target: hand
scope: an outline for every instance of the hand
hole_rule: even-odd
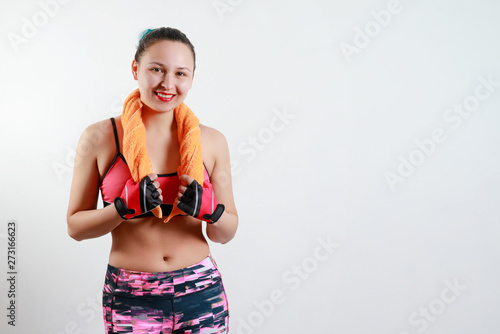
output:
[[[161,193],[158,181],[156,181],[157,175],[152,173],[143,178],[139,183],[135,183],[133,179],[128,180],[125,185],[121,195],[114,200],[115,207],[120,216],[124,219],[129,219],[139,215],[150,211],[162,203],[163,199]]]
[[[188,186],[180,185],[177,199],[179,200],[177,205],[179,209],[192,216],[198,219],[206,221],[211,224],[217,222],[217,221],[223,213],[225,208],[223,204],[218,204],[216,200],[212,185],[208,182],[204,182],[203,188],[198,182],[188,175],[182,175],[178,178]]]

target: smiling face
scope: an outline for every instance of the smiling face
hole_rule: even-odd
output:
[[[194,60],[192,52],[188,46],[181,42],[175,41],[163,40],[150,45],[142,55],[138,64],[135,60],[132,63],[132,70],[134,77],[138,82],[141,99],[146,108],[159,112],[167,112],[171,111],[183,102],[192,86],[194,71]]]

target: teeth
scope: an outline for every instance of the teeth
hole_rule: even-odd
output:
[[[157,93],[160,97],[169,98],[173,97],[173,95],[169,95],[157,92]]]

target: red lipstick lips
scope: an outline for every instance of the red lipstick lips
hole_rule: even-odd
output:
[[[155,92],[155,94],[160,101],[166,102],[170,102],[175,96],[174,94],[170,94],[159,92]]]

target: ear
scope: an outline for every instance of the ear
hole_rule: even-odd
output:
[[[134,79],[134,80],[138,80],[137,78],[138,64],[135,60],[135,58],[132,62],[131,68]]]

